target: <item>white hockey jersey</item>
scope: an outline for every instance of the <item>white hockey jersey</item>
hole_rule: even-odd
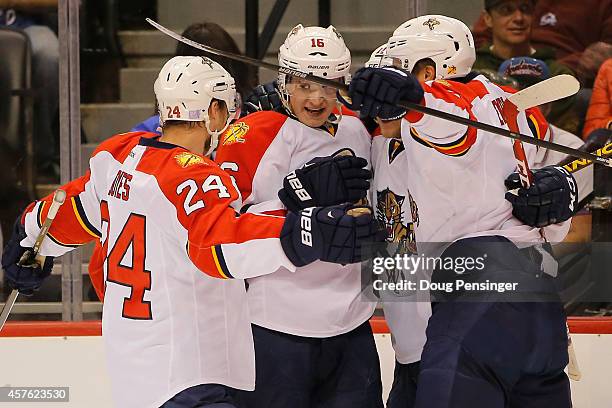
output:
[[[419,223],[418,207],[407,188],[407,179],[405,159],[406,152],[401,140],[393,139],[377,136],[372,139],[372,164],[374,175],[371,187],[372,204],[379,222],[386,227],[389,242],[397,244],[397,253],[402,254],[411,253],[416,254],[418,244],[415,239],[415,229]],[[402,364],[412,363],[420,360],[426,337],[425,332],[431,312],[431,306],[428,299],[416,299],[414,294],[409,297],[401,293],[385,293],[382,302],[386,321],[390,329],[396,360]],[[398,273],[395,279],[399,280],[407,278]]]
[[[470,127],[411,111],[402,120],[401,136],[406,149],[406,178],[410,192],[418,204],[420,222],[416,232],[417,243],[438,243],[436,252],[443,250],[446,243],[470,236],[501,235],[521,246],[545,240],[540,229],[527,226],[512,216],[512,206],[504,197],[506,190],[503,182],[516,168],[516,160],[513,154],[511,140]],[[500,111],[507,93],[481,75],[466,84],[439,79],[422,85],[425,91],[423,103],[429,107],[499,127],[508,128]],[[518,116],[519,129],[525,134],[534,134],[541,138],[548,137],[547,126],[538,119],[539,111],[535,110]],[[560,242],[567,233],[569,222],[547,229],[546,238],[552,242]],[[537,150],[535,146],[525,144],[526,155],[532,168]]]
[[[254,351],[244,280],[227,278],[244,278],[283,267],[288,273],[295,268],[285,256],[278,238],[284,221],[283,217],[249,214],[238,217],[230,204],[239,197],[229,177],[211,160],[180,147],[159,141],[150,134],[135,132],[116,136],[102,143],[90,158],[90,173],[62,187],[67,193],[67,201],[60,209],[41,250],[42,255],[58,256],[85,242],[101,240],[104,257],[105,292],[103,310],[103,333],[114,400],[119,408],[157,407],[185,388],[199,384],[215,383],[246,390],[255,388]],[[28,236],[22,243],[27,246],[33,243],[48,210],[50,197],[32,205],[24,217]]]
[[[278,196],[284,177],[294,170],[302,167],[315,157],[329,156],[348,147],[357,156],[369,159],[370,153],[371,137],[358,118],[344,115],[336,128],[320,129],[311,128],[296,120],[275,112],[267,111],[250,114],[230,127],[221,139],[215,160],[235,178],[243,199],[244,210],[273,213],[286,211]],[[376,305],[361,298],[361,281],[360,264],[339,265],[317,261],[292,273],[271,263],[265,267],[267,273],[277,271],[270,275],[249,279],[248,298],[252,320],[254,324],[277,331],[305,337],[329,337],[347,332],[357,327],[370,318]]]
[[[578,188],[578,201],[581,202],[589,195],[593,192],[594,173],[593,166],[589,166],[573,173],[573,175],[576,180]],[[577,136],[563,129],[557,127],[553,125],[549,125],[551,136],[551,141],[555,143],[574,148],[581,147],[584,141]],[[556,165],[567,157],[566,154],[547,149],[539,149],[535,159],[534,168],[539,168],[551,165]]]

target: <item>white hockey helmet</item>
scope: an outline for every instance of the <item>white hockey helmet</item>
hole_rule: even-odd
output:
[[[239,111],[235,82],[232,76],[218,63],[208,58],[199,56],[176,56],[169,60],[162,68],[154,85],[154,89],[157,100],[161,123],[168,121],[204,121],[207,130],[211,137],[211,144],[207,156],[217,147],[219,136],[227,127],[232,120],[238,117]],[[210,129],[208,110],[213,99],[221,100],[226,104],[229,114],[224,128],[220,130],[214,130]]]
[[[344,83],[349,83],[350,77],[351,54],[339,32],[332,26],[325,28],[313,26],[308,28],[298,23],[289,33],[286,39],[280,48],[278,58],[280,66],[292,68],[320,77],[330,79],[342,78]],[[278,87],[286,107],[288,107],[289,95],[286,88],[289,79],[287,74],[279,73],[278,82]]]
[[[393,66],[393,60],[386,55],[387,47],[387,43],[384,43],[373,51],[368,61],[364,65],[365,67],[376,68],[388,66]]]
[[[399,26],[388,40],[387,47],[387,57],[401,60],[401,68],[411,71],[417,62],[426,58],[432,59],[436,65],[436,79],[463,77],[469,73],[476,58],[473,37],[468,27],[461,21],[453,18],[439,15],[426,15],[409,20]]]

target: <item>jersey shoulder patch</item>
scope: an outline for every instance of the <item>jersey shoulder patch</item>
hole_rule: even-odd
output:
[[[173,155],[173,157],[177,165],[181,168],[187,168],[192,166],[201,165],[206,165],[206,159],[201,155],[186,151],[182,151],[177,153]]]
[[[278,132],[288,118],[288,116],[272,111],[261,111],[246,116],[229,126],[221,137],[220,143],[220,147],[234,145],[239,145],[247,143],[252,144],[256,144],[275,137]]]
[[[288,119],[288,116],[272,111],[261,111],[248,115],[231,125],[221,136],[215,159],[216,163],[231,162],[238,162],[244,165],[247,163],[255,168],[268,148],[276,138],[280,130]]]
[[[238,196],[233,187],[230,176],[214,162],[206,157],[181,148],[172,149],[148,149],[143,155],[137,167],[138,171],[151,175],[155,178],[159,186],[169,200],[176,204],[181,191],[187,186],[199,187],[213,177],[228,190],[227,197],[234,199]]]
[[[138,164],[137,170],[155,176],[160,183],[163,180],[168,181],[177,178],[198,178],[215,171],[218,167],[212,160],[200,154],[192,152],[180,147],[169,149],[147,149]]]

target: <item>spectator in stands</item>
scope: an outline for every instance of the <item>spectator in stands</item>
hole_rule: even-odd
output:
[[[0,0],[0,26],[6,26],[24,31],[30,41],[32,49],[32,86],[35,92],[34,107],[34,144],[39,172],[47,176],[50,175],[55,178],[59,176],[58,143],[54,136],[58,109],[59,69],[59,42],[56,33],[48,26],[52,24],[45,20],[49,17],[49,13],[57,10],[57,0],[32,0],[25,2],[6,0]]]
[[[586,139],[591,133],[600,129],[612,130],[612,58],[609,58],[602,64],[594,84],[593,91],[583,131],[583,138]]]
[[[483,69],[497,71],[504,60],[516,57],[515,64],[508,66],[519,71],[526,64],[528,59],[538,59],[544,61],[550,72],[550,76],[562,74],[574,74],[569,68],[555,60],[555,51],[548,47],[534,48],[531,43],[531,28],[536,0],[485,0],[485,11],[484,18],[486,25],[492,30],[492,43],[486,43],[477,49],[477,58],[473,68],[478,71]],[[575,98],[567,98],[553,104],[552,111],[548,118],[550,122],[572,133],[578,133],[581,119],[573,110]]]
[[[589,88],[593,88],[594,82],[601,66],[607,59],[612,58],[612,45],[604,42],[598,42],[591,45],[584,51],[578,64],[577,73],[581,81],[581,86]]]
[[[249,94],[253,88],[257,85],[257,77],[254,70],[248,65],[225,58],[209,54],[185,44],[178,42],[176,49],[175,56],[207,56],[222,65],[232,76],[235,80],[238,94],[241,98]],[[217,24],[210,22],[195,23],[186,28],[182,34],[182,36],[202,44],[205,44],[214,48],[238,54],[242,54],[241,53],[236,43],[226,30]],[[159,121],[159,115],[155,114],[134,127],[131,131],[146,131],[158,133]]]
[[[580,58],[587,47],[594,43],[601,41],[612,44],[612,0],[538,0],[535,4],[535,9],[533,15],[533,29],[531,40],[534,47],[548,46],[556,49],[558,59],[576,72]],[[485,11],[475,24],[473,32],[477,46],[491,41],[491,32],[484,20]]]

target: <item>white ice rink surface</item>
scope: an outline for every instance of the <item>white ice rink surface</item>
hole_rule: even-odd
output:
[[[29,408],[55,407],[68,408],[101,408],[112,407],[109,379],[107,375],[102,341],[100,336],[88,336],[84,337],[12,337],[0,338],[0,386],[28,387],[37,386],[70,386],[70,403],[0,403],[0,407]],[[583,378],[580,382],[572,382],[574,408],[612,408],[612,388],[610,380],[612,368],[612,335],[574,334],[573,338]],[[389,334],[377,334],[376,339],[381,361],[385,398],[392,381],[394,361]]]

